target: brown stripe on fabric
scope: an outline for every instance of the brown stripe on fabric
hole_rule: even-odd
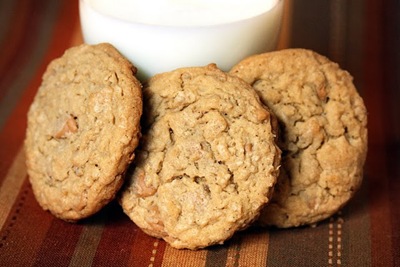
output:
[[[165,267],[174,267],[179,266],[179,263],[184,262],[185,262],[187,267],[188,266],[204,267],[206,263],[207,255],[208,251],[205,249],[196,251],[186,250],[180,250],[170,247],[172,246],[167,245],[165,248],[162,265],[160,266]]]
[[[0,47],[2,47],[2,45],[5,41],[9,30],[13,28],[13,14],[14,14],[13,10],[14,10],[17,3],[17,1],[13,0],[6,1],[4,0],[0,2]]]
[[[238,238],[239,234],[237,234],[233,237],[232,241],[229,241],[229,245],[226,258],[226,262],[225,267],[234,267],[238,266],[239,256],[240,256],[241,244],[241,240],[242,239]]]
[[[329,52],[328,46],[329,47],[329,25],[330,11],[326,1],[314,0],[305,1],[293,1],[292,14],[291,34],[292,36],[290,46],[310,49],[327,56]]]
[[[330,15],[329,38],[329,48],[328,46],[329,51],[328,55],[330,59],[338,63],[342,66],[344,61],[345,53],[345,46],[347,23],[346,11],[347,7],[347,0],[337,0],[329,2],[330,6]]]
[[[0,229],[2,229],[10,211],[14,204],[17,198],[20,191],[22,185],[25,180],[27,175],[25,165],[25,158],[24,151],[21,147],[15,159],[4,180],[0,184]]]
[[[364,57],[364,53],[362,48],[364,44],[365,30],[363,22],[365,19],[365,0],[353,0],[351,1],[346,1],[347,7],[347,12],[346,16],[347,22],[346,44],[345,51],[346,51],[345,60],[343,63],[342,67],[350,72],[354,79],[354,83],[359,91],[362,95],[364,87],[364,74],[363,70],[364,66],[363,57]]]
[[[275,266],[279,267],[284,266],[328,266],[328,252],[329,230],[329,221],[325,221],[314,227],[303,227],[291,229],[270,229],[269,244],[267,258],[267,266],[271,267]],[[313,258],[309,256],[313,254]]]
[[[25,179],[18,196],[0,233],[0,257],[2,266],[31,266],[35,259],[38,248],[40,247],[54,218],[40,207],[37,203],[32,193],[29,182]]]
[[[224,245],[217,245],[207,248],[207,255],[205,265],[206,267],[217,266],[226,266],[227,260],[228,249],[229,245],[232,242],[228,242]],[[233,241],[237,241],[238,239],[234,240],[230,240]]]
[[[342,209],[342,214],[344,221],[342,229],[342,266],[369,266],[371,262],[371,240],[369,235],[365,235],[370,232],[370,219],[368,213],[368,184],[367,177],[364,177],[363,183],[360,189],[349,203]]]

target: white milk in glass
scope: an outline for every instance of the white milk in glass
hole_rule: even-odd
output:
[[[93,44],[104,42],[110,42],[138,68],[138,75],[141,80],[145,80],[158,73],[169,71],[182,67],[203,66],[214,62],[223,70],[227,71],[235,64],[246,56],[271,50],[275,48],[279,32],[283,6],[283,0],[111,0],[80,0],[80,12],[82,32],[86,43]]]

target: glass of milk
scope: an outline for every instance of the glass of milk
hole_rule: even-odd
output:
[[[215,62],[220,69],[227,71],[235,64],[245,57],[254,54],[272,50],[276,47],[283,10],[283,0],[80,0],[80,15],[82,31],[85,43],[94,44],[107,41],[112,44],[138,68],[138,77],[143,81],[158,73],[169,71],[183,67],[202,66]]]

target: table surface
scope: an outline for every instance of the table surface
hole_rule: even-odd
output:
[[[399,118],[400,82],[400,2],[395,0],[390,1],[360,0],[315,0],[301,1],[287,0],[279,48],[294,47],[309,48],[327,56],[353,75],[356,86],[364,100],[368,110],[369,146],[363,185],[352,201],[333,217],[321,223],[315,228],[307,227],[283,230],[252,229],[237,234],[224,245],[197,251],[177,250],[172,248],[163,241],[149,237],[136,227],[123,213],[117,203],[112,202],[96,215],[76,224],[67,223],[56,218],[41,209],[34,198],[27,176],[24,159],[23,147],[26,125],[26,113],[41,82],[41,77],[48,63],[53,59],[60,56],[67,48],[82,43],[77,0],[54,1],[50,0],[1,0],[0,5],[0,266],[400,266],[400,122]]]

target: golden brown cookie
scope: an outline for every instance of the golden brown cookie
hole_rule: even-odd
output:
[[[325,57],[309,50],[301,49],[289,49],[252,56],[235,65],[230,73],[243,79],[250,84],[259,94],[263,103],[267,105],[277,117],[281,127],[280,141],[279,145],[282,151],[282,167],[273,199],[263,211],[259,221],[262,225],[272,225],[280,227],[289,227],[315,223],[332,215],[348,202],[362,182],[363,168],[367,151],[367,114],[363,101],[353,84],[351,75]]]
[[[179,248],[196,249],[215,244],[221,244],[238,230],[243,229],[256,219],[261,209],[268,201],[277,177],[280,151],[275,144],[269,111],[262,105],[255,91],[246,83],[219,70],[214,64],[205,67],[183,68],[154,76],[143,90],[146,115],[143,128],[143,136],[134,165],[133,173],[128,177],[120,199],[124,212],[141,228],[150,235],[165,239],[172,247]]]
[[[140,132],[140,119],[142,112],[142,98],[141,85],[135,77],[136,69],[112,46],[106,43],[97,45],[82,45],[68,49],[63,56],[52,61],[44,74],[42,83],[29,110],[25,144],[27,169],[35,197],[41,206],[59,218],[69,221],[75,221],[92,215],[113,199],[123,183],[123,176],[127,166],[134,158],[133,152],[138,143]]]

